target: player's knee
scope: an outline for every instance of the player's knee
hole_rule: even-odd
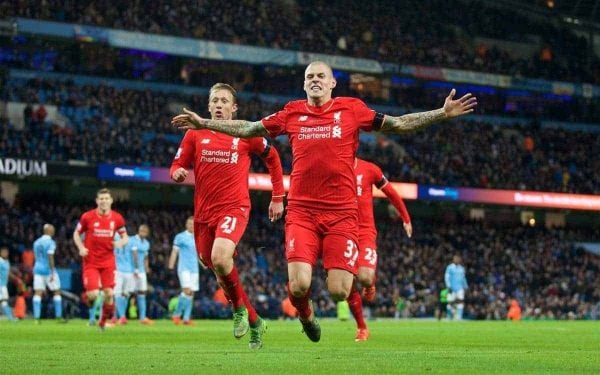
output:
[[[87,292],[87,299],[90,301],[95,301],[98,297],[98,291],[89,291],[91,292]]]
[[[289,286],[291,294],[295,297],[301,297],[305,295],[309,291],[310,287],[310,283],[309,283],[297,281],[295,282],[290,282],[290,286]]]
[[[367,272],[359,272],[358,276],[358,280],[363,287],[371,287],[373,284],[373,280],[374,278],[372,274]]]
[[[342,301],[347,299],[350,291],[344,288],[332,287],[329,290],[332,299],[336,302]]]

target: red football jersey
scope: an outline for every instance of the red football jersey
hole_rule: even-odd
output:
[[[101,268],[110,267],[114,267],[115,260],[114,257],[114,237],[115,233],[122,234],[126,232],[125,221],[122,215],[117,212],[112,210],[106,215],[100,215],[97,209],[93,209],[84,213],[81,217],[77,226],[78,231],[85,236],[84,241],[84,245],[88,250],[88,255],[82,258],[84,265]]]
[[[402,199],[398,193],[394,190],[381,170],[377,165],[357,158],[355,165],[355,171],[357,186],[357,193],[359,212],[359,229],[361,233],[370,233],[377,234],[374,218],[373,209],[373,186],[382,191],[398,211],[403,222],[407,223],[411,222],[410,216]]]
[[[237,208],[250,209],[248,178],[252,152],[263,157],[269,170],[273,187],[273,197],[283,197],[284,193],[282,169],[278,153],[265,138],[259,137],[247,139],[243,139],[207,130],[191,130],[186,132],[170,168],[170,176],[179,168],[190,169],[193,165],[195,178],[194,218],[198,222],[208,222],[216,216],[220,216],[228,210]]]
[[[380,168],[374,164],[360,159],[356,159],[355,170],[357,189],[357,193],[359,212],[359,229],[360,231],[377,233],[375,225],[373,209],[373,204],[372,185],[380,189],[384,187],[388,182]]]
[[[295,205],[312,208],[325,208],[332,210],[356,208],[356,185],[354,171],[354,159],[358,144],[359,130],[379,130],[384,116],[370,109],[359,98],[337,97],[319,107],[310,106],[306,100],[289,102],[282,110],[263,119],[262,123],[272,137],[284,134],[288,134],[293,156],[293,161],[288,198],[290,208]]]

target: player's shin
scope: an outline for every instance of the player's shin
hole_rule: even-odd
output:
[[[139,316],[139,320],[143,321],[146,317],[146,311],[147,307],[146,300],[146,295],[141,293],[137,295],[137,301]]]
[[[32,301],[34,317],[35,320],[39,320],[41,316],[41,306],[42,300],[41,296],[37,294],[33,296]]]
[[[310,291],[308,291],[302,296],[298,297],[293,294],[290,289],[289,282],[288,284],[288,295],[290,300],[292,304],[298,311],[300,319],[305,321],[310,319],[312,313],[309,296],[310,296]]]
[[[241,285],[237,268],[234,266],[231,272],[227,276],[218,275],[219,281],[225,291],[226,295],[230,297],[234,309],[236,310],[240,308],[245,306],[244,299],[244,292]]]
[[[462,320],[463,318],[464,307],[464,303],[460,302],[462,303],[458,303],[456,309],[456,319],[458,320]]]
[[[363,312],[362,298],[359,292],[356,287],[353,287],[349,297],[347,299],[348,304],[351,312],[356,321],[358,329],[366,329],[367,327],[364,319]]]
[[[14,320],[13,313],[12,315],[12,310],[7,301],[2,301],[0,304],[2,308],[2,310],[5,316],[10,320]]]
[[[190,321],[193,307],[193,295],[185,295],[183,298],[186,300],[183,314],[183,318],[184,322],[186,322]]]
[[[56,319],[62,319],[62,298],[60,294],[54,295],[53,300],[53,301],[55,316]]]

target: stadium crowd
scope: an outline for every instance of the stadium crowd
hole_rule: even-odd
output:
[[[162,54],[126,49],[115,49],[100,44],[39,38],[0,38],[0,66],[44,72],[55,72],[170,83],[176,82],[188,86],[210,87],[217,81],[229,82],[239,91],[254,93],[281,95],[291,97],[300,97],[304,95],[300,82],[302,73],[300,69],[270,65],[258,66],[230,62],[222,63],[206,60],[179,58]],[[395,75],[374,78],[381,81],[383,87],[389,85],[389,90],[379,89],[367,89],[348,73],[336,71],[337,83],[335,92],[337,96],[357,96],[370,103],[392,106],[399,106],[408,110],[429,108],[439,104],[447,94],[450,86],[458,87],[459,91],[472,91],[480,99],[477,113],[482,114],[578,122],[600,122],[600,104],[599,100],[578,96],[560,95],[499,89],[469,85],[464,86],[440,82],[420,81]],[[27,82],[13,82],[9,79],[8,83],[11,90]],[[31,82],[32,86],[36,87],[36,82]]]
[[[392,180],[425,184],[493,188],[536,190],[596,194],[600,192],[600,160],[588,157],[600,148],[600,139],[587,132],[514,125],[497,126],[456,120],[452,125],[442,124],[431,130],[395,138],[379,137],[377,141],[365,140],[361,146],[361,155],[378,163]],[[185,105],[195,108],[205,108],[206,97],[195,95],[166,94],[148,90],[119,89],[104,85],[77,85],[70,81],[38,80],[18,81],[13,79],[5,87],[3,96],[6,100],[29,103],[23,114],[26,123],[25,130],[17,130],[3,119],[0,131],[0,156],[13,156],[26,155],[30,158],[48,160],[85,160],[91,162],[121,163],[152,166],[169,166],[182,134],[169,124],[173,109]],[[281,104],[262,101],[256,96],[240,103],[239,118],[261,118],[281,108]],[[70,120],[71,125],[61,126],[46,120],[45,110],[34,109],[33,104],[40,102],[57,106],[61,114]],[[275,142],[281,154],[285,174],[291,170],[291,152],[287,143]],[[254,172],[264,172],[264,166],[256,160],[253,165]],[[111,142],[97,143],[97,139],[110,139]]]
[[[377,299],[371,310],[373,317],[433,317],[439,291],[443,286],[444,269],[454,253],[461,253],[465,262],[469,287],[467,291],[465,316],[474,319],[504,319],[511,298],[519,300],[527,319],[598,319],[600,311],[600,258],[574,246],[572,241],[599,238],[598,231],[581,231],[510,226],[488,226],[475,222],[430,223],[416,222],[414,239],[407,239],[400,224],[392,219],[379,218],[379,264],[377,280]],[[282,316],[281,303],[286,296],[286,265],[283,255],[283,224],[270,224],[264,208],[255,203],[253,216],[245,236],[238,248],[239,254],[236,261],[248,292],[261,316],[277,318]],[[31,271],[21,264],[22,254],[40,234],[42,225],[48,220],[56,226],[57,266],[72,269],[75,276],[79,276],[79,257],[70,237],[84,205],[54,204],[40,196],[27,198],[26,202],[17,199],[13,206],[4,201],[0,202],[0,231],[4,244],[10,248],[13,264],[26,282],[31,283]],[[168,271],[166,266],[174,235],[182,230],[185,219],[190,213],[190,208],[130,207],[122,202],[115,206],[126,218],[130,234],[140,223],[148,223],[151,229],[150,315],[156,318],[166,317],[169,300],[179,292],[175,273]],[[196,294],[195,316],[218,318],[230,315],[228,308],[213,300],[217,285],[211,272],[201,271],[201,290]],[[319,316],[335,316],[336,309],[321,281],[325,279],[317,276],[312,289]],[[81,286],[76,277],[73,284],[75,293]]]
[[[276,1],[270,2],[246,1],[222,7],[213,1],[198,3],[181,0],[176,1],[130,2],[117,5],[109,1],[82,1],[65,3],[60,1],[48,0],[40,4],[33,1],[0,1],[0,15],[22,17],[93,25],[145,32],[181,36],[274,48],[307,51],[376,59],[380,61],[476,70],[485,72],[593,83],[600,81],[598,58],[589,51],[586,40],[564,26],[538,21],[515,9],[507,10],[494,9],[480,1],[469,0],[453,2],[430,0],[426,1],[412,0],[400,4],[384,1],[373,1],[356,6],[343,0],[329,1]],[[520,57],[475,37],[486,37],[515,42],[528,41],[539,49],[531,58]]]

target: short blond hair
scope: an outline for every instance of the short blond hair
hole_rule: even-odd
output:
[[[237,103],[237,91],[231,85],[224,83],[216,83],[210,88],[209,95],[209,100],[217,90],[226,90],[230,92],[233,98],[233,103]]]

